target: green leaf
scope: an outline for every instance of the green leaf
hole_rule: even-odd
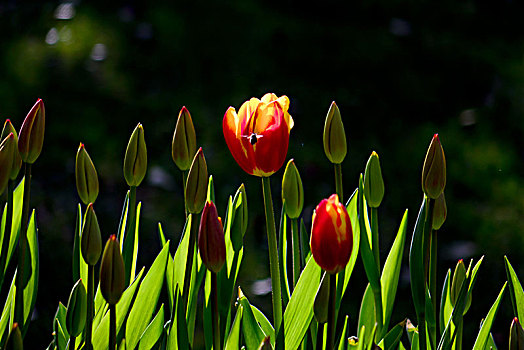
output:
[[[240,330],[243,312],[243,306],[239,304],[230,332],[225,346],[225,350],[236,350],[240,348]]]
[[[140,218],[141,206],[141,202],[139,202],[137,206],[135,220],[136,220],[135,231],[134,235],[135,233],[133,248],[133,256],[131,268],[130,276],[129,280],[131,281],[134,280],[136,271],[137,260],[138,256],[139,234],[139,226]],[[130,342],[126,341],[127,345]]]
[[[504,294],[507,283],[506,281],[503,286],[496,300],[490,309],[485,319],[479,332],[472,350],[484,350],[489,338],[491,329],[493,323],[501,301]]]
[[[161,245],[160,247],[163,247],[166,243],[167,242],[162,228],[161,223],[158,223],[158,230],[159,238]]]
[[[59,320],[56,321],[57,325],[57,341],[58,339],[57,345],[57,349],[60,350],[66,350],[67,346],[67,343],[69,339],[69,335],[68,335],[65,327],[65,323],[63,327]]]
[[[211,273],[208,269],[206,272],[204,290],[203,318],[204,337],[205,349],[210,350],[212,347],[213,340],[212,317],[211,292],[211,283],[212,285],[211,277]]]
[[[349,317],[346,315],[341,335],[339,339],[337,349],[340,350],[344,350],[346,349],[347,339],[347,326]]]
[[[189,292],[188,307],[186,317],[188,328],[188,333],[190,344],[193,345],[194,330],[195,326],[196,318],[196,314],[198,298],[198,293],[200,289],[200,286],[207,270],[204,264],[203,264],[200,256],[197,252],[197,248],[195,245],[195,250],[194,254],[193,265],[191,276],[190,288]]]
[[[320,282],[321,269],[316,263],[312,257],[310,257],[299,279],[284,313],[284,323],[285,345],[285,349],[297,349],[305,334],[313,317],[313,307],[314,301]]]
[[[485,349],[496,350],[497,350],[497,347],[494,340],[492,333],[491,332],[487,343]]]
[[[425,253],[424,250],[424,226],[427,208],[426,205],[426,199],[424,198],[420,208],[414,229],[410,248],[409,263],[410,278],[413,301],[418,319],[419,317],[424,314],[425,308],[425,295],[424,260]]]
[[[123,240],[125,233],[127,218],[128,211],[129,195],[129,189],[126,193],[126,194],[122,210],[117,233],[117,238],[121,245],[121,250],[122,252],[123,244]]]
[[[259,324],[265,335],[266,336],[270,336],[271,343],[274,348],[275,345],[275,332],[273,327],[270,322],[264,314],[257,308],[253,305],[251,305],[251,308],[256,320]]]
[[[451,275],[451,271],[452,270],[448,269],[444,282],[442,292],[440,307],[440,334],[444,333],[444,329],[449,320],[451,316],[453,305],[452,307],[450,293]]]
[[[187,255],[189,243],[190,234],[191,226],[191,218],[192,214],[189,214],[186,221],[180,243],[175,253],[173,266],[174,270],[174,282],[173,291],[176,291],[176,285],[181,291],[183,290],[185,270],[187,259]]]
[[[162,304],[159,311],[155,317],[147,327],[141,337],[140,336],[139,350],[147,350],[152,349],[154,345],[158,342],[164,330],[163,326],[164,324],[164,304]]]
[[[407,321],[406,319],[397,324],[387,333],[379,344],[379,346],[383,349],[394,349],[398,345],[403,334],[403,331]]]
[[[381,278],[382,294],[382,300],[384,316],[384,328],[388,329],[396,295],[401,268],[402,260],[404,249],[407,226],[407,218],[408,210],[405,211],[395,239],[385,263]]]
[[[288,267],[288,246],[287,242],[288,232],[288,219],[283,205],[281,213],[281,219],[279,229],[279,244],[280,254],[279,262],[281,274],[281,284],[283,288],[282,301],[283,308],[285,308],[290,298],[291,293],[289,288]]]
[[[419,350],[419,336],[418,329],[412,325],[410,321],[408,319],[406,326],[406,328],[408,336],[411,346],[411,350]]]
[[[14,312],[15,287],[16,275],[16,271],[15,271],[9,290],[0,319],[0,340],[1,338],[0,344],[3,344],[5,339],[7,339],[8,334],[10,330],[9,324],[10,325],[9,321],[11,316]],[[65,319],[65,312],[64,314],[64,321]]]
[[[211,175],[209,175],[207,197],[207,201],[212,201],[214,204],[215,200],[215,194],[213,176]]]
[[[371,288],[369,282],[362,298],[360,310],[359,314],[358,327],[361,331],[366,332],[366,329],[369,334],[364,334],[365,338],[369,338],[371,332],[376,322],[375,318],[374,303],[374,296]],[[359,334],[359,338],[363,335]],[[366,328],[362,328],[363,325]]]
[[[73,273],[73,281],[77,281],[81,278],[83,281],[87,281],[88,273],[88,266],[84,260],[82,256],[80,247],[81,243],[82,220],[83,218],[80,204],[78,204],[77,209],[77,214],[75,222],[74,242],[73,247],[73,267],[72,265]]]
[[[514,314],[519,320],[524,320],[524,292],[521,284],[514,270],[507,257],[505,255],[504,259],[509,286],[510,295]]]
[[[176,304],[174,321],[171,326],[171,329],[168,335],[167,344],[167,350],[175,350],[182,349],[187,347],[189,343],[186,320],[186,307],[183,302],[180,289],[176,288],[175,291],[175,304]]]
[[[25,178],[23,178],[13,192],[13,210],[12,227],[8,250],[7,259],[4,269],[4,275],[6,271],[12,258],[17,245],[20,230],[23,199],[24,185]],[[4,209],[2,217],[2,223],[0,228],[1,232],[0,235],[2,238],[2,244],[3,242],[6,222],[6,210]]]
[[[157,304],[161,289],[164,281],[164,277],[169,249],[169,243],[168,241],[153,263],[151,267],[141,283],[134,303],[129,315],[126,325],[125,337],[127,348],[134,349],[138,342],[141,335],[150,321]]]
[[[257,321],[254,315],[250,304],[248,300],[240,290],[239,295],[238,303],[243,306],[244,310],[242,320],[242,329],[247,349],[257,349],[259,345],[262,341],[264,339],[265,335]]]

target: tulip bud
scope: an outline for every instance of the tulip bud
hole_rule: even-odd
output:
[[[5,139],[11,133],[13,134],[15,141],[15,149],[13,152],[13,164],[11,170],[10,179],[15,180],[21,168],[22,162],[18,148],[18,138],[16,130],[8,118],[5,122],[0,138],[0,141]]]
[[[364,177],[364,193],[367,203],[370,207],[375,208],[379,207],[384,195],[384,182],[382,176],[380,164],[378,154],[374,151],[373,151],[366,165]]]
[[[352,225],[345,206],[340,203],[337,195],[333,194],[327,199],[323,199],[317,206],[313,215],[312,222],[312,231],[310,241],[311,252],[317,264],[327,272],[333,274],[337,273],[344,269],[350,258],[353,242]]]
[[[515,317],[512,322],[510,329],[509,344],[510,342],[509,349],[512,350],[520,350],[524,349],[524,331],[517,318]]]
[[[273,348],[270,341],[270,336],[265,336],[258,348],[258,350],[272,350]]]
[[[180,170],[183,171],[189,170],[196,151],[196,135],[191,116],[185,105],[181,110],[178,117],[172,143],[172,157],[175,163]]]
[[[185,191],[186,197],[185,195],[188,212],[192,214],[196,214],[201,212],[205,204],[207,196],[208,176],[207,165],[203,153],[202,148],[199,148],[193,160],[188,176]]]
[[[466,269],[465,265],[462,259],[460,259],[457,264],[454,273],[452,281],[451,288],[450,296],[452,305],[455,306],[459,296],[460,290],[469,273]],[[468,311],[471,304],[471,294],[469,294],[466,303],[463,313],[464,315]],[[465,286],[466,289],[470,286]]]
[[[126,181],[129,186],[139,186],[145,176],[147,168],[147,152],[142,124],[138,123],[131,136],[126,150],[124,162],[124,176]]]
[[[94,165],[89,155],[85,149],[84,144],[80,142],[76,157],[75,172],[77,191],[81,199],[84,204],[94,203],[98,195],[99,189],[99,185],[97,173]]]
[[[313,309],[314,309],[314,316],[318,323],[322,324],[327,322],[328,318],[329,293],[330,289],[329,282],[330,277],[325,273],[322,278],[321,282],[315,297]]]
[[[96,214],[93,208],[93,204],[91,202],[87,208],[82,229],[81,238],[81,252],[84,259],[87,264],[92,266],[96,264],[100,257],[102,246],[101,233]]]
[[[29,112],[24,121],[20,130],[18,144],[18,148],[22,161],[30,164],[34,163],[41,153],[44,138],[45,122],[45,108],[42,100],[39,98],[35,104]]]
[[[324,150],[327,157],[333,164],[340,164],[344,159],[347,152],[346,137],[339,109],[335,102],[333,101],[327,114],[325,122],[323,138]]]
[[[439,230],[445,221],[447,216],[447,210],[444,192],[442,192],[439,197],[435,200],[435,202],[433,210],[433,221],[432,226],[433,230]]]
[[[80,278],[73,287],[67,304],[66,323],[67,330],[69,334],[75,337],[79,336],[83,330],[86,322],[87,302],[86,290]]]
[[[247,231],[248,221],[248,213],[247,196],[244,184],[241,184],[237,191],[233,200],[233,220],[230,231],[232,244],[234,251],[237,252],[242,248],[243,242],[243,237]]]
[[[104,251],[100,268],[100,289],[103,296],[109,305],[116,305],[120,299],[125,288],[125,277],[124,262],[120,250],[119,244],[115,235],[111,235],[106,244]]]
[[[304,197],[303,187],[300,175],[296,167],[293,158],[288,163],[285,170],[282,183],[282,199],[285,206],[285,211],[289,218],[293,219],[297,219],[300,215],[303,209]]]
[[[10,133],[0,144],[0,194],[3,193],[8,183],[13,165],[14,154],[16,151],[16,142],[14,138],[14,134]]]
[[[211,201],[207,201],[202,212],[198,237],[198,245],[200,254],[202,261],[209,270],[215,273],[219,272],[223,266],[226,258],[226,251],[224,235],[222,224],[219,218],[215,204]]]
[[[5,350],[23,350],[23,340],[20,329],[18,323],[15,322],[12,327],[6,342]]]
[[[422,177],[422,188],[424,193],[431,199],[436,199],[444,190],[446,183],[446,163],[443,149],[437,134],[435,134],[429,146],[423,166]]]

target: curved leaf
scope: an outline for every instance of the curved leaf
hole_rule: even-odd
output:
[[[489,338],[491,329],[493,323],[501,301],[504,294],[507,283],[506,281],[503,286],[496,300],[490,309],[482,325],[477,337],[474,345],[472,350],[484,350]]]

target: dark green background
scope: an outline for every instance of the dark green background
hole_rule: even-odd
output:
[[[322,139],[324,118],[332,99],[340,106],[348,141],[348,155],[343,165],[346,200],[355,187],[371,150],[379,152],[387,192],[380,212],[381,250],[384,261],[405,208],[409,209],[410,234],[422,198],[420,175],[425,152],[433,134],[438,132],[448,160],[448,219],[439,234],[439,281],[458,259],[486,256],[473,297],[473,306],[466,317],[465,348],[472,347],[478,327],[505,280],[503,258],[506,253],[524,279],[524,179],[524,55],[523,5],[515,1],[402,1],[318,2],[313,5],[290,1],[274,2],[240,0],[227,2],[215,1],[156,2],[149,4],[131,1],[116,5],[109,1],[76,2],[72,19],[56,19],[58,1],[0,1],[0,118],[10,117],[18,130],[25,115],[37,98],[44,98],[47,120],[44,150],[34,167],[32,203],[37,209],[41,251],[40,288],[33,322],[27,338],[32,348],[43,348],[51,339],[51,322],[59,300],[66,304],[71,286],[71,256],[75,211],[78,200],[74,180],[74,159],[79,142],[84,142],[99,172],[101,189],[95,205],[105,239],[116,231],[126,188],[121,169],[127,139],[138,121],[144,124],[150,166],[146,183],[138,189],[137,197],[142,203],[140,263],[149,265],[159,249],[156,224],[160,221],[171,240],[177,243],[183,223],[181,176],[170,157],[170,145],[179,109],[184,105],[191,111],[199,144],[204,150],[210,173],[214,175],[218,210],[224,213],[227,198],[244,181],[250,205],[250,221],[240,282],[247,296],[270,315],[270,298],[252,295],[252,282],[269,276],[260,180],[244,173],[233,160],[224,142],[221,127],[223,115],[229,105],[239,107],[245,100],[269,92],[290,97],[295,126],[291,133],[288,158],[294,158],[304,181],[306,201],[304,218],[308,227],[314,205],[334,192],[333,169],[323,154]],[[359,304],[366,278],[359,260],[344,303],[351,322],[351,333],[355,335]],[[409,288],[406,258],[393,322],[415,317]],[[502,348],[506,343],[512,317],[508,294],[493,330]],[[276,210],[279,214],[281,170],[272,177]],[[103,43],[107,55],[100,61],[93,60],[94,45]]]

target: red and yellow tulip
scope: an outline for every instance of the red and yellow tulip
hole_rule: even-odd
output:
[[[226,142],[235,160],[243,170],[252,175],[267,177],[279,170],[284,163],[287,153],[290,131],[293,126],[293,118],[288,114],[289,100],[287,96],[278,97],[272,93],[267,93],[260,99],[252,98],[241,106],[238,113],[233,107],[229,107],[225,114],[223,121],[223,131]]]

